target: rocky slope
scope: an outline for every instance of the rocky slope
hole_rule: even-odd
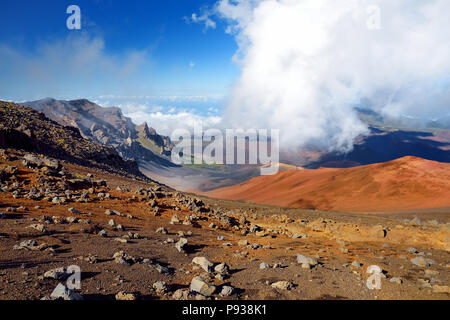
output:
[[[164,187],[110,174],[91,168],[63,163],[63,175],[24,163],[23,159],[28,156],[22,151],[5,150],[0,153],[0,300],[77,299],[92,300],[174,300],[337,299],[450,299],[449,249],[449,215],[429,214],[407,219],[394,215],[362,215],[293,209],[285,209],[202,198],[175,192]],[[81,268],[81,290],[65,288],[69,265]],[[376,290],[367,286],[373,275],[367,272],[374,265],[379,268],[380,287]],[[88,182],[74,186],[70,182],[74,178]]]
[[[0,148],[13,148],[40,153],[60,160],[64,160],[86,166],[90,166],[125,175],[131,175],[143,177],[135,161],[124,161],[114,148],[94,143],[88,140],[84,139],[77,128],[59,124],[47,118],[44,114],[27,107],[8,102],[0,101]]]
[[[414,157],[404,157],[390,162],[344,169],[330,168],[322,168],[315,170],[301,170],[280,172],[273,176],[263,176],[254,178],[241,184],[226,188],[219,189],[206,193],[208,196],[224,199],[241,200],[288,207],[353,212],[372,212],[450,207],[450,164],[430,161]]]
[[[142,159],[148,161],[155,159],[159,155],[169,155],[173,146],[168,137],[158,135],[153,128],[148,127],[147,123],[137,126],[128,118],[123,115],[119,107],[104,108],[88,100],[84,99],[68,101],[47,98],[41,100],[26,102],[23,104],[37,110],[43,112],[46,116],[64,126],[70,126],[78,128],[83,137],[97,143],[114,147],[124,158],[129,159],[133,158],[137,160]]]

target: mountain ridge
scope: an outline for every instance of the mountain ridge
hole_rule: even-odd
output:
[[[64,126],[48,118],[44,114],[29,107],[10,102],[0,101],[0,148],[9,148],[20,149],[33,152],[37,152],[60,160],[66,160],[73,163],[85,166],[90,166],[126,176],[146,177],[139,170],[136,162],[132,160],[124,160],[113,147],[94,143],[82,137],[79,129],[71,126]]]
[[[69,100],[58,100],[51,98],[47,98],[39,100],[26,102],[22,104],[36,110],[42,112],[51,119],[62,125],[75,127],[79,129],[83,137],[97,143],[113,147],[118,151],[120,155],[126,159],[144,159],[148,161],[160,161],[159,156],[167,157],[171,150],[173,145],[168,137],[158,135],[154,129],[145,124],[150,134],[144,137],[140,137],[140,127],[133,123],[131,119],[123,115],[122,110],[118,107],[103,107],[87,99]],[[145,142],[152,144],[160,148],[160,153],[155,152],[157,148],[152,149],[147,147]]]

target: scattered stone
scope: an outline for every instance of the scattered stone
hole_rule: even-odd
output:
[[[221,274],[217,273],[219,274],[216,274],[214,278],[220,281],[224,281],[225,280],[225,276]]]
[[[215,266],[214,271],[219,274],[222,275],[229,275],[229,268],[227,264],[223,262]]]
[[[261,269],[266,269],[270,268],[270,265],[264,262],[262,262],[259,267]]]
[[[413,218],[415,219],[410,220],[408,224],[412,226],[420,226],[421,224],[421,220],[419,218],[415,217]]]
[[[202,257],[195,257],[194,259],[193,257],[192,263],[199,265],[201,268],[207,272],[210,272],[213,265],[214,264],[207,259],[208,258]]]
[[[417,249],[413,247],[409,247],[406,251],[411,254],[415,254],[419,252],[418,251]]]
[[[67,217],[66,216],[65,221],[70,224],[71,223],[78,223],[78,218],[74,217]]]
[[[107,232],[105,230],[102,230],[97,234],[102,237],[107,237]]]
[[[168,291],[168,287],[166,283],[163,281],[158,281],[153,284],[153,287],[157,293],[166,293]]]
[[[302,265],[302,268],[306,269],[310,269],[318,264],[316,260],[309,257],[304,256],[300,254],[297,254],[297,262]]]
[[[123,251],[119,251],[114,254],[113,257],[114,258],[116,263],[120,264],[131,265],[135,263],[136,261],[137,260],[133,257],[127,254]]]
[[[293,284],[291,282],[287,281],[277,281],[279,282],[272,283],[271,286],[273,288],[281,290],[290,290],[293,286]]]
[[[67,272],[67,269],[63,267],[61,267],[51,270],[50,270],[44,273],[43,278],[46,279],[64,280],[68,278],[71,274]]]
[[[121,213],[117,211],[108,209],[106,209],[105,212],[105,214],[109,216],[114,215],[121,216]]]
[[[258,237],[264,237],[268,236],[268,233],[263,231],[258,231],[254,234]]]
[[[122,291],[118,293],[117,293],[115,297],[116,300],[127,301],[132,301],[137,300],[137,296],[133,293],[126,293]]]
[[[44,243],[40,245],[39,246],[36,240],[24,240],[18,245],[16,245],[12,248],[15,250],[44,250],[48,248],[48,245]]]
[[[55,197],[52,199],[52,203],[55,204],[60,204],[65,202],[64,200],[66,199],[62,197]]]
[[[83,260],[92,264],[98,263],[99,261],[98,257],[94,255],[90,255],[86,257],[79,257]]]
[[[362,267],[363,264],[358,261],[354,261],[350,264],[354,267],[359,267],[357,268]]]
[[[234,288],[230,286],[223,286],[221,292],[220,291],[220,296],[224,297],[231,296],[233,294],[234,290]]]
[[[177,300],[194,300],[194,299],[198,300],[200,299],[196,297],[199,296],[204,297],[199,294],[197,294],[193,293],[186,289],[179,289],[175,291],[172,297],[172,299]]]
[[[180,223],[180,220],[176,214],[172,216],[170,223],[172,224],[176,224]]]
[[[187,245],[188,241],[186,238],[180,238],[178,242],[175,245],[176,249],[180,252],[185,252],[185,246]]]
[[[140,237],[139,233],[129,232],[128,233],[128,238],[133,239],[140,239]]]
[[[161,274],[169,274],[170,272],[169,268],[166,267],[161,265],[162,264],[157,263],[155,264],[154,265],[155,269]]]
[[[190,290],[201,294],[202,295],[207,297],[212,295],[216,290],[216,287],[205,282],[202,278],[197,276],[192,279],[190,287]]]
[[[247,240],[240,240],[239,242],[238,240],[238,245],[241,246],[247,246],[249,244]]]
[[[31,228],[43,233],[47,233],[48,231],[46,227],[42,224],[34,224],[29,226],[26,228]]]
[[[426,268],[424,267],[429,267],[430,265],[434,263],[434,261],[430,259],[427,259],[421,256],[419,256],[410,260],[411,263],[416,266]]]
[[[72,300],[74,301],[83,300],[83,297],[79,294],[75,292],[63,285],[64,284],[59,283],[58,285],[53,291],[50,296],[51,299],[60,300],[58,299],[67,300]]]
[[[403,281],[401,281],[403,280],[397,277],[394,277],[390,279],[390,282],[393,283],[402,284]]]
[[[167,229],[166,229],[162,227],[161,227],[157,229],[156,232],[157,233],[166,234],[168,233]]]
[[[421,285],[423,287],[432,288],[432,285],[431,285],[429,280],[427,279],[428,280],[422,279],[417,279],[417,280]]]

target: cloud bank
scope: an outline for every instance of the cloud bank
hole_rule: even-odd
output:
[[[350,0],[346,1],[324,0],[241,0],[237,1],[221,0],[209,11],[214,14],[208,18],[221,19],[226,22],[226,32],[233,34],[240,48],[233,59],[241,65],[241,76],[236,82],[229,96],[223,117],[227,126],[255,128],[280,128],[281,147],[300,147],[312,144],[332,150],[349,151],[356,136],[367,133],[367,129],[358,119],[352,108],[363,105],[392,116],[403,114],[432,117],[448,114],[450,107],[450,44],[448,40],[450,1],[446,0],[370,0]]]
[[[221,116],[218,115],[218,110],[211,108],[204,114],[199,113],[197,110],[175,107],[170,107],[146,103],[141,103],[129,102],[117,104],[128,118],[129,116],[135,124],[141,124],[145,121],[159,133],[165,135],[169,136],[177,129],[186,129],[192,132],[195,125],[203,124],[204,129],[220,127],[222,120]]]

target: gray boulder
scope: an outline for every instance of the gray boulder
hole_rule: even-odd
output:
[[[83,297],[79,294],[75,292],[63,285],[64,284],[59,283],[52,293],[51,292],[50,298],[58,300],[60,299],[74,301],[83,300]]]
[[[209,284],[201,278],[197,276],[192,279],[190,287],[190,290],[199,293],[204,296],[210,296],[216,291],[216,287],[212,285]]]

